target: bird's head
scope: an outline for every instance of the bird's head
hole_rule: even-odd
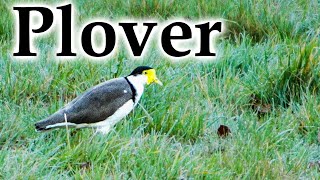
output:
[[[156,73],[155,69],[152,68],[147,66],[140,66],[136,68],[131,72],[132,73],[128,76],[138,76],[144,79],[148,85],[152,83],[156,83],[160,85],[163,85],[161,81],[156,77]]]

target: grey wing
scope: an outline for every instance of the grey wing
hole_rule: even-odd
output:
[[[72,103],[63,108],[63,112],[67,114],[67,121],[73,123],[77,124],[88,123],[95,123],[104,120],[115,113],[117,109],[127,102],[132,99],[133,93],[131,90],[130,86],[127,81],[123,78],[117,78],[98,85],[89,90],[79,97]]]

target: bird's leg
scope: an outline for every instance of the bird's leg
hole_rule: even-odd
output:
[[[107,126],[104,126],[97,128],[97,133],[101,133],[105,135],[109,133],[112,128],[113,127],[109,125],[105,125]]]

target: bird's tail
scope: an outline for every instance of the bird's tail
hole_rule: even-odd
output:
[[[47,118],[36,123],[35,124],[35,128],[37,132],[46,131],[55,128],[62,127],[60,126],[65,126],[66,124],[63,114],[63,113],[60,112],[56,112]]]
[[[50,129],[46,127],[49,125],[47,121],[45,120],[41,120],[43,121],[40,121],[36,123],[35,124],[36,131],[39,132],[48,130]]]

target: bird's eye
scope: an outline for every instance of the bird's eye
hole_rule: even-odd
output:
[[[145,76],[147,73],[148,72],[144,72]]]

